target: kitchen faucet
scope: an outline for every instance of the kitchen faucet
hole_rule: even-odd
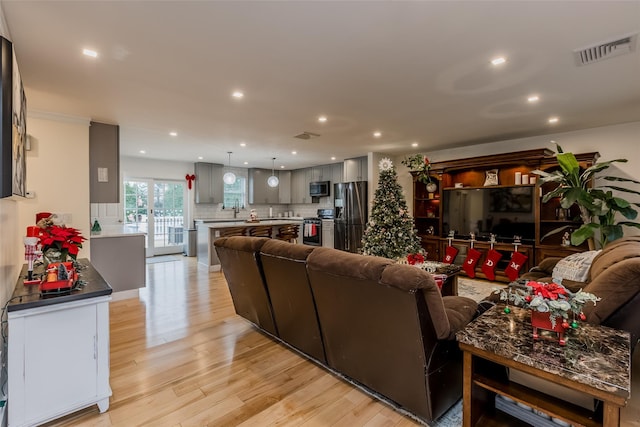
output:
[[[236,219],[240,209],[239,204],[239,202],[237,198],[234,202],[233,211],[234,215],[234,219]]]

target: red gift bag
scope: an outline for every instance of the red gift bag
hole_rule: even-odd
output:
[[[505,273],[511,281],[515,281],[519,276],[520,271],[528,259],[526,255],[514,251],[512,254],[511,259],[508,266],[505,270]]]
[[[467,275],[471,278],[475,278],[475,268],[482,254],[481,252],[473,248],[470,248],[467,254],[467,256],[462,266]]]
[[[452,246],[447,246],[445,250],[445,257],[444,255],[443,263],[449,264],[453,263],[458,253],[458,249]]]
[[[502,254],[494,249],[490,249],[487,253],[486,258],[482,266],[482,271],[488,279],[492,281],[495,280],[495,273],[498,261],[502,258]]]

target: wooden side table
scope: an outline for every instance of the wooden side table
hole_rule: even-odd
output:
[[[507,314],[503,312],[504,306],[499,305],[489,310],[456,335],[464,355],[463,402],[463,427],[482,425],[495,414],[494,399],[499,394],[575,426],[620,426],[620,408],[626,405],[631,389],[631,354],[630,337],[627,332],[599,326],[582,323],[578,329],[567,331],[567,346],[560,346],[557,341],[547,340],[533,341],[529,311],[515,307]],[[509,381],[503,367],[515,369],[580,392],[602,401],[602,410],[591,411],[522,385]]]

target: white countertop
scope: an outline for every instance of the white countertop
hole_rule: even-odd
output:
[[[248,227],[264,225],[272,225],[274,226],[288,224],[297,224],[302,222],[302,218],[282,218],[280,219],[276,218],[274,219],[265,220],[261,220],[258,222],[248,222],[244,220],[240,221],[205,222],[198,223],[198,226],[201,226],[211,228],[223,228],[239,226],[244,226]]]
[[[90,236],[91,239],[97,238],[114,237],[124,237],[140,235],[147,235],[146,231],[139,230],[135,225],[103,225],[101,227],[102,231],[98,234],[91,233]]]
[[[196,219],[193,221],[197,224],[212,223],[234,223],[235,225],[244,224],[252,224],[245,222],[248,220],[245,218],[239,218],[235,219]],[[284,221],[292,221],[294,222],[303,220],[303,217],[275,217],[271,218],[259,218],[260,223],[268,221],[274,221],[278,223],[282,223]]]

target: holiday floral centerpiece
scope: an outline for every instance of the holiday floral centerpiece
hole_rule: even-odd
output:
[[[552,330],[560,334],[560,344],[564,345],[563,333],[566,329],[578,327],[578,319],[583,320],[587,319],[582,310],[587,301],[595,304],[601,299],[592,294],[581,290],[572,292],[560,284],[529,281],[524,286],[518,285],[511,285],[504,289],[499,290],[501,300],[523,308],[531,310],[531,319],[534,332],[534,339],[538,339],[537,328]],[[508,305],[504,308],[505,313],[510,313]]]
[[[69,258],[75,260],[80,248],[82,248],[82,242],[87,239],[82,236],[81,232],[75,228],[54,224],[51,218],[47,218],[39,221],[37,225],[40,229],[39,236],[43,254],[49,261],[65,261]]]
[[[429,159],[425,156],[421,154],[417,154],[405,158],[400,162],[404,165],[408,167],[410,171],[417,173],[417,180],[423,183],[427,184],[432,182],[429,173],[431,166]]]

